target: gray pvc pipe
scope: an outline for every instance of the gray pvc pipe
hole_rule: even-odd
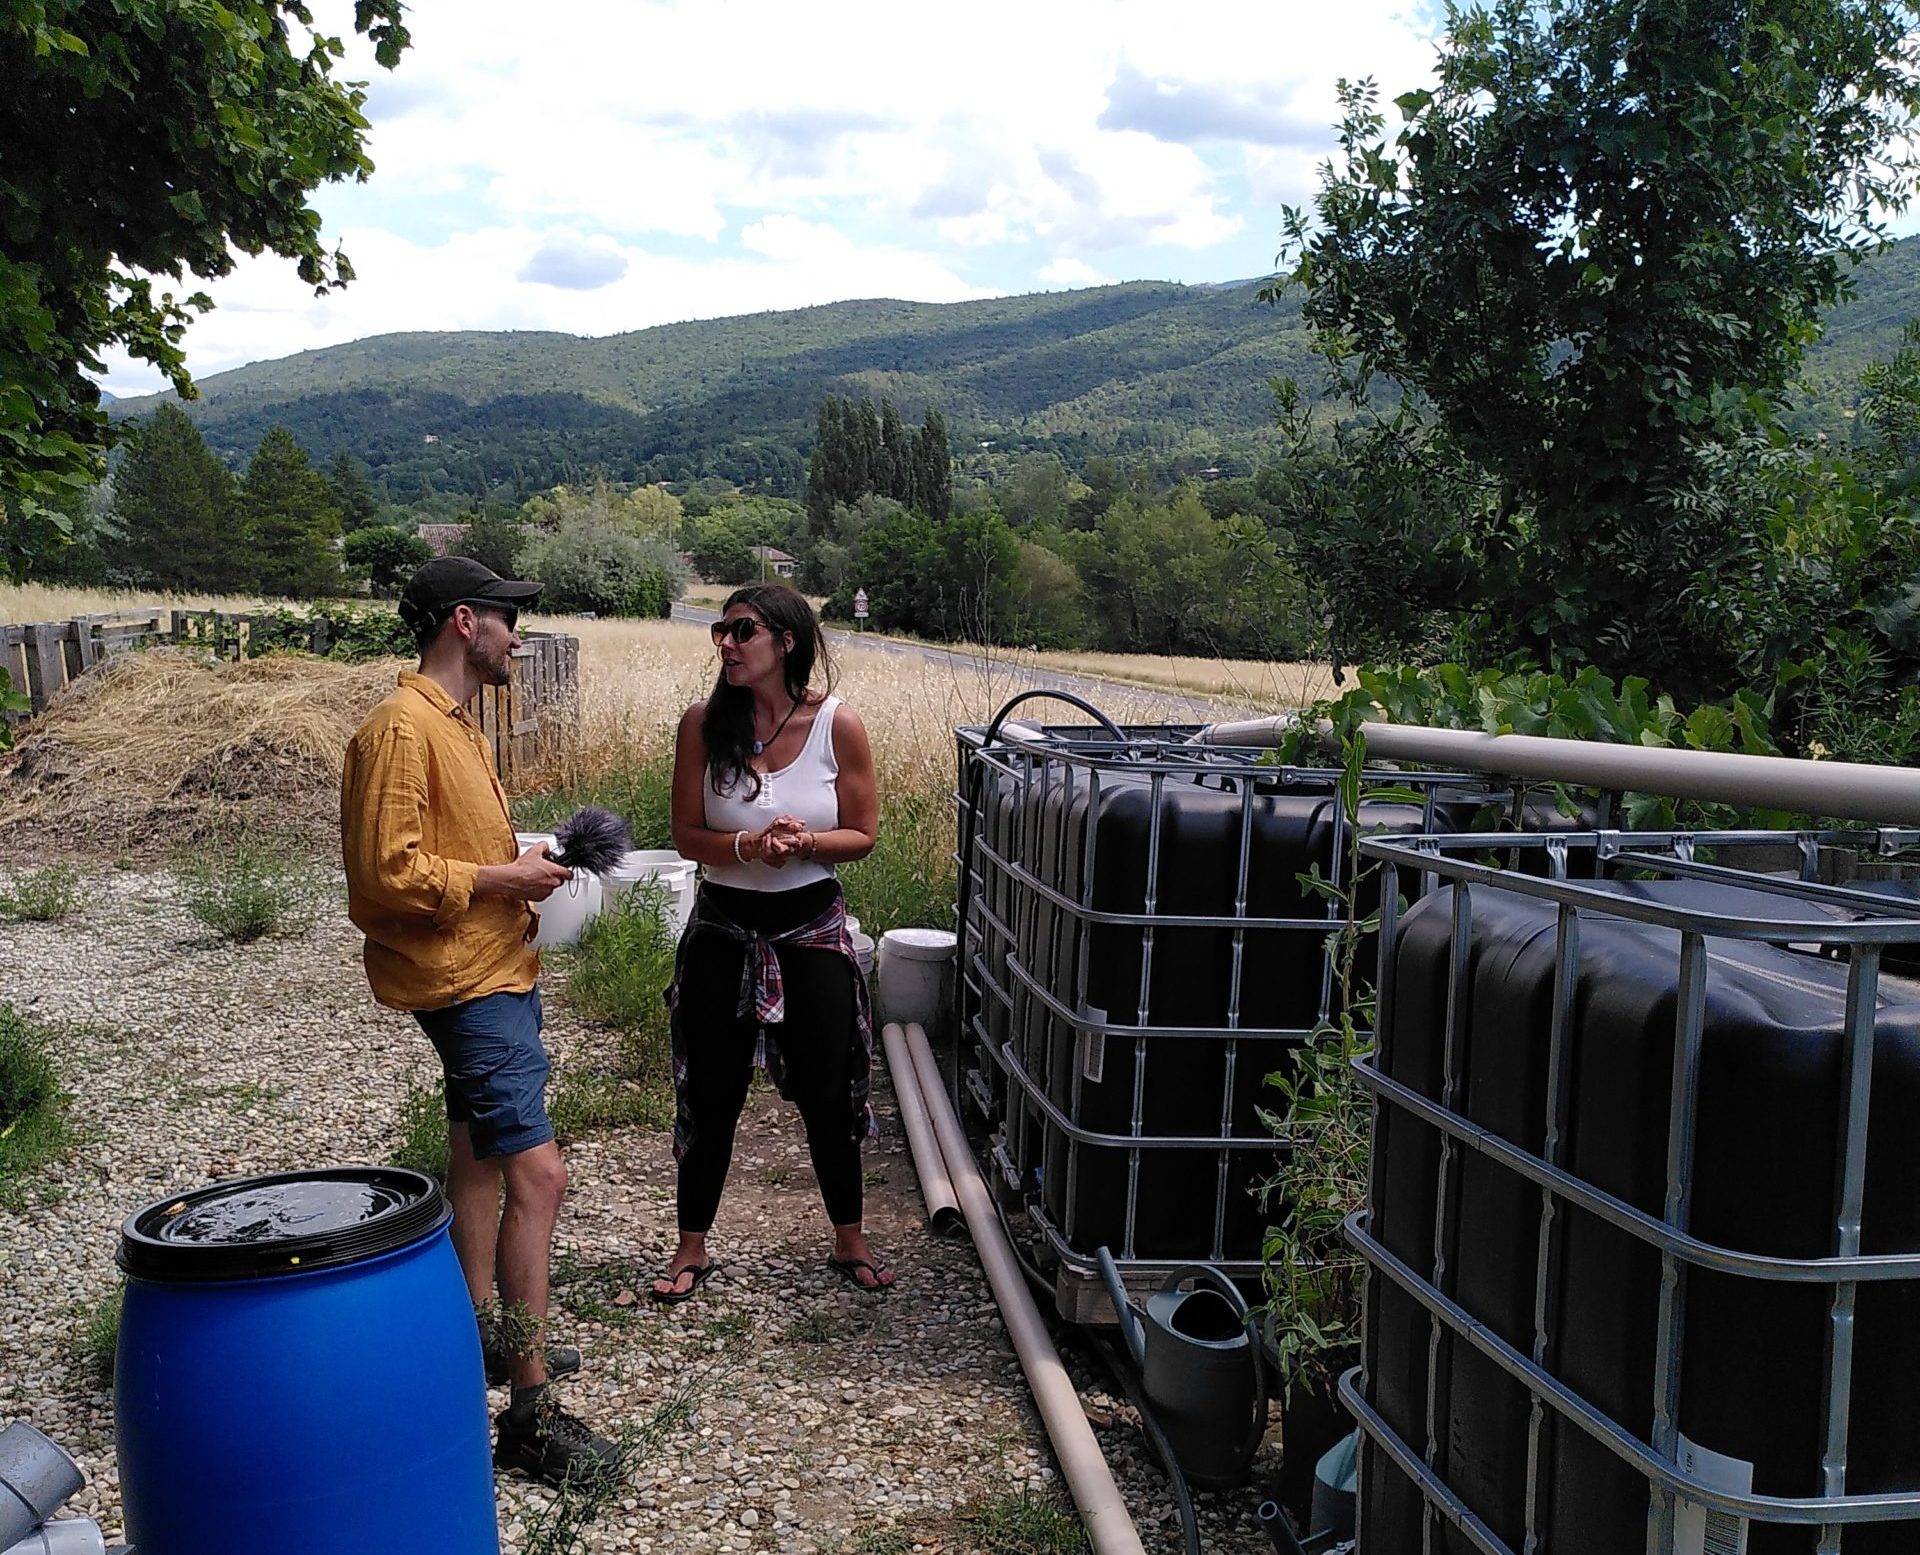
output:
[[[1372,722],[1361,725],[1369,756],[1621,791],[1625,790],[1903,826],[1920,823],[1920,769],[1637,746],[1570,739],[1507,735]]]
[[[930,1121],[902,1025],[891,1021],[882,1027],[883,1045],[931,1229],[937,1233],[946,1234],[964,1224],[950,1175]]]
[[[943,1084],[923,1028],[910,1022],[903,1033],[921,1095],[976,1248],[1095,1555],[1146,1555],[1141,1540],[1016,1260]]]
[[[106,1548],[99,1524],[90,1517],[73,1517],[44,1523],[21,1541],[8,1547],[1,1555],[104,1555]]]
[[[49,1518],[85,1484],[84,1477],[73,1459],[55,1442],[26,1421],[16,1420],[0,1431],[0,1550],[9,1551]]]

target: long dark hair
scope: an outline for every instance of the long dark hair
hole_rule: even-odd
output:
[[[737,589],[724,602],[722,614],[739,604],[749,606],[778,636],[791,635],[793,642],[784,659],[784,684],[788,695],[796,703],[805,699],[818,667],[825,689],[830,690],[834,679],[832,662],[818,618],[806,597],[784,584],[758,584]],[[723,666],[707,701],[701,727],[710,778],[717,792],[730,793],[744,778],[749,784],[744,797],[757,800],[761,787],[760,775],[751,769],[754,703],[750,688],[730,685]]]

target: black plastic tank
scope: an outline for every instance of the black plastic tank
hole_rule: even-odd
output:
[[[1778,945],[1709,939],[1690,1230],[1709,1243],[1756,1254],[1808,1260],[1831,1255],[1839,1173],[1846,968]],[[1750,1469],[1754,1493],[1820,1495],[1829,1287],[1736,1277],[1695,1268],[1687,1272],[1679,1428],[1684,1440]],[[1664,1206],[1681,937],[1673,930],[1582,912],[1580,971],[1568,1046],[1570,1104],[1563,1165],[1575,1176],[1657,1217]],[[1364,1391],[1390,1427],[1419,1454],[1428,1448],[1430,1403],[1439,1478],[1514,1551],[1526,1548],[1529,1396],[1520,1384],[1447,1330],[1439,1338],[1436,1398],[1428,1400],[1430,1322],[1424,1310],[1377,1269],[1369,1281]],[[1473,1123],[1537,1155],[1543,1153],[1556,926],[1553,904],[1484,886],[1474,888],[1465,1038],[1456,1108]],[[1640,1240],[1563,1201],[1557,1208],[1545,1367],[1576,1394],[1644,1442],[1651,1437],[1661,1256]],[[1541,1191],[1489,1157],[1463,1149],[1447,1224],[1442,1291],[1523,1355],[1533,1348]],[[1847,1493],[1920,1489],[1920,1283],[1859,1284]],[[1889,1001],[1884,984],[1874,1037],[1862,1253],[1920,1252],[1920,1006]],[[1538,1555],[1618,1555],[1647,1548],[1649,1485],[1639,1472],[1549,1409],[1542,1437]],[[1379,1063],[1389,1077],[1440,1100],[1453,892],[1438,890],[1402,919]],[[1434,1278],[1440,1139],[1435,1128],[1383,1100],[1373,1169],[1372,1234],[1424,1279]],[[1364,1548],[1384,1552],[1421,1549],[1422,1495],[1382,1451],[1368,1451],[1361,1492]],[[1740,917],[1777,918],[1800,909],[1762,891],[1691,881],[1612,883],[1605,890]],[[1845,1555],[1888,1555],[1920,1549],[1920,1520],[1849,1526]],[[1801,1555],[1816,1548],[1818,1529],[1755,1522],[1746,1529],[1747,1555]],[[1445,1524],[1437,1547],[1464,1553],[1475,1547]]]
[[[1023,1183],[1077,1252],[1105,1245],[1143,1261],[1210,1257],[1256,1263],[1272,1212],[1261,1207],[1254,1189],[1275,1165],[1257,1109],[1278,1101],[1267,1081],[1327,1008],[1327,901],[1299,883],[1314,867],[1327,876],[1344,835],[1332,782],[1302,786],[1244,765],[1229,776],[1203,771],[1154,780],[1119,763],[1097,769],[1038,756],[1025,782],[988,769],[976,778],[976,836],[1066,900],[1066,906],[983,861],[969,938],[1005,1001],[986,996],[979,1014],[991,1045],[1008,1044],[1038,1095],[1002,1094],[1008,1145]],[[1363,826],[1417,832],[1425,819],[1421,805],[1364,803]],[[1294,929],[1234,930],[1243,843],[1247,852],[1244,916],[1311,920]],[[1095,913],[1206,917],[1214,923],[1185,927],[1092,923],[1083,902]],[[1136,1171],[1129,1145],[1074,1140],[1073,1131],[1130,1137],[1137,1109],[1142,1142]],[[1180,1137],[1255,1141],[1248,1147],[1171,1148],[1154,1142]],[[1182,1028],[1227,1028],[1231,1020],[1243,1037],[1180,1035]],[[1086,1032],[1088,1025],[1143,1026],[1145,1036]],[[1448,820],[1465,824],[1478,799],[1458,803]],[[1236,931],[1240,940],[1238,1010],[1233,1010]],[[1069,1128],[1048,1117],[1040,1098],[1067,1118]]]

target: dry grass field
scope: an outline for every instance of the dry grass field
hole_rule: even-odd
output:
[[[81,683],[22,731],[21,747],[0,769],[0,832],[17,836],[55,832],[77,847],[146,850],[265,825],[296,833],[331,851],[339,755],[358,720],[390,686],[399,662],[353,665],[273,658],[217,665],[189,653],[136,655]],[[924,921],[950,898],[956,725],[985,723],[1012,694],[1068,676],[1120,723],[1148,723],[1251,712],[1291,709],[1332,688],[1326,667],[937,647],[905,651],[897,641],[841,633],[833,639],[837,690],[861,713],[871,736],[884,804],[882,848],[849,873],[849,891],[877,921]],[[577,738],[522,790],[515,807],[530,824],[545,825],[582,800],[610,804],[632,817],[643,846],[664,846],[666,789],[674,729],[683,710],[711,686],[716,658],[705,630],[684,622],[531,617],[530,626],[572,633],[582,641]],[[0,622],[38,621],[160,604],[246,608],[262,601],[26,586],[0,587]]]

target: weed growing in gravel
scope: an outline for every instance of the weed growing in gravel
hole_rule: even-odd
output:
[[[189,913],[223,939],[245,944],[266,937],[288,937],[307,931],[317,917],[329,886],[322,872],[285,843],[243,835],[177,856],[174,865]]]
[[[31,921],[58,921],[70,916],[85,903],[79,869],[71,863],[59,862],[34,870],[15,873],[8,888],[0,892],[0,916]]]
[[[914,1543],[909,1535],[897,1529],[869,1529],[835,1546],[836,1555],[908,1555]]]
[[[399,1108],[399,1141],[389,1158],[390,1164],[423,1172],[445,1183],[448,1169],[448,1145],[446,1112],[442,1087],[411,1082]]]
[[[673,1116],[673,1096],[665,1083],[639,1084],[602,1071],[581,1068],[562,1075],[548,1106],[549,1117],[558,1135],[569,1140],[597,1130],[635,1128],[657,1131],[670,1127]]]
[[[522,1555],[579,1555],[585,1548],[585,1530],[607,1504],[626,1490],[636,1469],[662,1453],[682,1427],[688,1423],[699,1403],[721,1385],[726,1368],[718,1363],[686,1374],[645,1420],[631,1424],[614,1437],[620,1452],[615,1470],[586,1479],[568,1479],[554,1493],[546,1505],[528,1513],[521,1548]]]
[[[957,1513],[960,1520],[970,1526],[972,1542],[969,1547],[983,1555],[1077,1555],[1088,1547],[1079,1519],[1050,1497],[1023,1490],[1017,1493],[1001,1493],[971,1501]]]
[[[73,1359],[87,1373],[103,1381],[110,1381],[114,1370],[125,1285],[117,1281],[90,1302],[82,1304],[77,1315],[71,1343]]]
[[[0,1004],[0,1204],[15,1209],[25,1202],[27,1185],[39,1167],[60,1153],[70,1141],[63,1109],[67,1098],[61,1090],[51,1059],[53,1033],[46,1027],[19,1014],[10,1005]]]

